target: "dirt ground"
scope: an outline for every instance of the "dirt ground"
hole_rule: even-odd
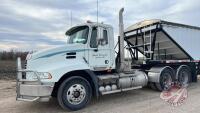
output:
[[[173,107],[168,104],[159,98],[160,92],[157,92],[147,88],[120,93],[111,95],[102,96],[99,100],[93,99],[91,103],[85,108],[81,110],[73,112],[74,113],[199,113],[200,109],[200,82],[196,83],[193,83],[189,86],[188,91],[188,97],[184,104],[180,106],[176,107]],[[59,106],[57,101],[56,99],[52,99],[48,102],[28,102],[16,101],[15,98],[16,95],[15,90],[15,81],[11,80],[0,80],[0,113],[66,113],[71,111],[65,111]]]

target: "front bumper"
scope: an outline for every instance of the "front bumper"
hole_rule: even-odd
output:
[[[48,101],[51,96],[51,94],[53,90],[54,84],[43,84],[41,81],[41,80],[36,71],[29,70],[23,69],[22,68],[21,64],[21,60],[19,57],[17,60],[17,72],[16,89],[16,94],[17,92],[16,100],[27,101],[37,101],[35,100],[44,101]],[[33,73],[34,77],[35,75],[37,79],[31,80],[27,80],[27,79],[23,77],[22,73]]]

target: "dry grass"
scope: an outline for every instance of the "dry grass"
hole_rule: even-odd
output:
[[[16,76],[16,61],[9,60],[7,61],[8,60],[2,61],[1,59],[0,64],[0,79],[14,79]]]

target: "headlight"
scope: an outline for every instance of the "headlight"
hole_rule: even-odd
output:
[[[41,79],[51,79],[52,77],[50,73],[46,72],[36,72],[38,77]],[[35,76],[32,78],[37,79],[37,77]]]

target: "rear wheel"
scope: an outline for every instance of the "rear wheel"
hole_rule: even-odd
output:
[[[179,82],[181,86],[187,86],[189,84],[191,73],[190,68],[187,66],[180,66],[177,70],[178,82]]]
[[[167,68],[165,68],[161,73],[160,78],[160,82],[155,84],[157,85],[156,86],[157,90],[161,91],[168,90],[171,88],[173,80],[172,81],[173,71],[171,69]]]
[[[85,79],[81,77],[75,76],[65,80],[61,85],[58,90],[58,94],[57,98],[60,105],[63,109],[78,110],[86,106],[90,101],[92,95],[92,91],[91,87],[89,83],[86,79]]]

